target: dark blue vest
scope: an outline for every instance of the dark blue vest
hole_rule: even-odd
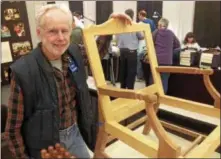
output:
[[[53,69],[43,54],[41,50],[40,46],[39,46],[27,55],[22,57],[18,60],[11,66],[11,70],[15,77],[16,82],[20,85],[24,96],[24,121],[22,127],[21,133],[25,144],[27,154],[37,159],[40,158],[40,150],[56,143],[59,142],[59,115],[57,89],[53,73]],[[96,119],[95,112],[96,108],[92,108],[89,91],[86,81],[86,76],[82,56],[80,51],[77,45],[70,45],[67,51],[72,58],[75,62],[78,68],[77,72],[72,72],[69,70],[73,84],[76,86],[76,100],[77,120],[80,131],[86,143],[91,150],[93,150],[95,146],[94,138],[96,137]]]

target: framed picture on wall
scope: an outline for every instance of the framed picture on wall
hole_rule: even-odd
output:
[[[8,72],[9,68],[7,67],[3,67],[3,72],[4,76],[3,76],[5,81],[9,81],[9,70]]]
[[[31,38],[28,15],[25,1],[15,1],[11,2],[7,1],[2,1],[1,4],[1,16],[2,14],[1,23],[1,40],[2,50],[1,59],[2,57],[1,66],[1,84],[4,85],[10,84],[10,79],[8,71],[9,66],[22,56],[30,52],[32,48]]]
[[[24,23],[23,22],[20,22],[13,24],[13,27],[14,31],[18,37],[20,37],[25,36],[25,32]]]
[[[1,26],[1,38],[11,37],[11,33],[7,25],[3,24]]]
[[[12,46],[13,58],[16,59],[23,55],[24,55],[30,52],[32,48],[31,47],[31,43],[28,41],[23,41],[25,42],[20,42],[12,43]]]
[[[2,84],[6,84],[10,82],[10,73],[9,66],[12,64],[10,63],[5,63],[1,65],[1,82]]]
[[[19,9],[15,8],[8,8],[4,10],[4,17],[6,21],[13,20],[21,19],[20,18],[20,14]]]

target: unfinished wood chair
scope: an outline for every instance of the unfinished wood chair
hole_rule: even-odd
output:
[[[203,158],[211,155],[220,144],[220,124],[202,141],[202,136],[198,136],[189,148],[184,153],[178,145],[171,140],[161,123],[156,114],[157,108],[162,103],[167,105],[213,117],[220,119],[220,95],[211,84],[209,76],[213,73],[213,70],[203,70],[195,68],[177,67],[171,67],[167,66],[163,67],[158,66],[150,28],[148,24],[138,24],[134,23],[130,26],[126,26],[116,19],[111,19],[100,25],[94,25],[84,29],[83,32],[85,45],[90,65],[97,88],[100,114],[99,115],[100,120],[104,124],[99,128],[94,158],[110,158],[105,152],[105,147],[108,140],[108,134],[122,141],[147,157],[156,158],[191,158],[195,157],[199,158]],[[105,80],[97,47],[95,40],[95,36],[100,35],[110,35],[122,33],[137,32],[139,31],[144,32],[148,53],[148,57],[150,62],[154,83],[147,87],[140,90],[130,90],[117,88],[112,86],[108,86]],[[165,95],[164,93],[160,76],[160,72],[198,74],[203,76],[205,85],[211,95],[214,99],[214,106],[177,98]],[[134,132],[127,127],[121,125],[119,122],[143,110],[146,110],[147,118],[145,118],[144,134],[148,134],[151,127],[159,140],[159,144],[158,144],[151,140],[146,138],[143,134],[138,134]],[[117,97],[117,99],[111,101],[109,97]]]

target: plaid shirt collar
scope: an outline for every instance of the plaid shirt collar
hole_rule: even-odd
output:
[[[68,58],[70,57],[67,52],[67,50],[62,56],[62,69],[65,76],[67,76],[69,64]]]

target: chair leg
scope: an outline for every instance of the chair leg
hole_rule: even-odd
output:
[[[99,128],[97,138],[94,154],[94,159],[99,158],[112,158],[108,156],[105,152],[106,145],[108,142],[108,134],[105,132],[104,125],[100,125]],[[105,122],[101,109],[99,102],[98,100],[98,105],[99,119],[100,123],[105,123]]]
[[[150,123],[148,117],[147,117],[144,127],[143,132],[141,132],[145,135],[148,135],[150,132],[151,128]],[[158,112],[159,108],[159,103],[156,103],[154,106],[156,114]]]
[[[99,130],[97,138],[95,150],[94,154],[94,158],[111,158],[105,153],[105,149],[108,139],[108,135],[105,131],[103,126],[99,127]]]

